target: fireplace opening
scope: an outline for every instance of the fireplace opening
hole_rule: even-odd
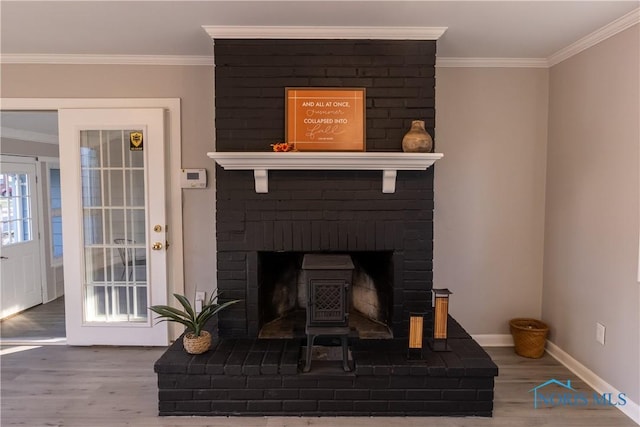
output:
[[[302,266],[304,252],[258,252],[258,305],[260,324],[259,338],[296,338],[305,336],[306,311],[308,303],[307,286]],[[364,252],[348,252],[354,265],[349,302],[349,327],[357,332],[359,339],[385,339],[394,338],[389,324],[392,317],[393,275],[392,251],[368,251]]]

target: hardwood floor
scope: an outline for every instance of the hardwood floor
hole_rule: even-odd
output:
[[[0,425],[37,427],[42,426],[87,427],[120,426],[143,427],[300,427],[305,426],[392,427],[468,427],[473,426],[522,427],[590,427],[637,426],[634,422],[617,409],[610,407],[557,407],[534,409],[530,389],[552,378],[564,381],[570,379],[575,390],[591,393],[590,388],[548,355],[536,360],[522,358],[515,355],[512,348],[487,348],[501,372],[496,379],[494,418],[450,418],[446,417],[424,418],[403,417],[399,418],[335,417],[264,417],[158,417],[156,377],[153,371],[153,363],[165,350],[158,348],[45,346],[3,355],[1,359],[1,402]],[[2,351],[10,351],[17,348],[3,346]]]
[[[48,340],[59,341],[66,338],[64,304],[64,297],[61,297],[48,303],[39,305],[20,313],[0,321],[0,338],[3,344],[10,342],[12,343],[17,342],[35,340]]]

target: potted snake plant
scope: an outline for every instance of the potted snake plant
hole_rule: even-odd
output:
[[[219,294],[215,292],[210,295],[207,301],[203,301],[202,310],[197,313],[189,300],[183,295],[177,294],[173,294],[175,298],[179,301],[184,310],[165,305],[153,305],[149,309],[159,315],[156,319],[158,322],[169,321],[183,324],[186,328],[183,338],[183,345],[186,352],[190,354],[201,354],[205,352],[210,348],[211,342],[211,334],[204,329],[207,322],[218,313],[241,300],[233,300],[220,304],[217,302]]]

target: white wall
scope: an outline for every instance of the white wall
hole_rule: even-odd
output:
[[[639,339],[640,285],[637,281],[639,224],[640,159],[640,31],[637,25],[553,67],[550,72],[550,95],[543,303],[542,316],[552,327],[550,339],[561,348],[619,390],[626,393],[636,402],[640,402]],[[596,321],[606,325],[606,343],[603,347],[595,341]]]
[[[2,137],[0,140],[0,151],[2,154],[26,156],[35,157],[39,156],[50,157],[58,157],[58,145],[56,144],[43,143],[32,141],[20,140]]]
[[[213,115],[213,66],[138,66],[116,65],[11,65],[3,64],[0,83],[3,97],[16,98],[180,98],[182,114],[182,167],[207,168],[210,179],[209,188],[202,190],[183,190],[183,199],[185,292],[192,297],[196,286],[200,289],[210,291],[215,287],[215,238],[213,224],[215,194],[213,184],[214,164],[205,154],[214,148]]]
[[[514,317],[540,317],[541,308],[548,87],[548,70],[516,68],[436,68],[436,120],[435,151],[444,153],[444,158],[435,164],[434,273],[434,287],[448,287],[453,293],[450,303],[450,313],[472,334],[509,334],[508,321]]]
[[[471,333],[508,333],[506,323],[511,316],[540,316],[545,142],[546,136],[547,71],[539,69],[465,69],[441,68],[437,71],[437,150],[445,153],[445,158],[436,165],[435,271],[434,284],[454,290],[451,311]],[[206,167],[213,178],[214,164],[204,153],[213,150],[213,67],[159,66],[38,65],[3,65],[2,82],[3,97],[178,97],[182,99],[183,167]],[[185,288],[190,295],[195,288],[212,289],[215,278],[213,215],[214,195],[212,179],[208,189],[183,191]]]

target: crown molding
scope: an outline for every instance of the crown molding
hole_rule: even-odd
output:
[[[471,58],[449,57],[438,57],[436,60],[436,68],[448,68],[452,67],[459,68],[548,68],[548,60],[545,58]]]
[[[0,63],[5,64],[62,64],[85,65],[164,65],[187,66],[213,66],[213,56],[161,55],[122,55],[80,54],[2,54],[0,57]]]
[[[560,50],[548,57],[549,67],[553,66],[591,47],[621,32],[634,25],[640,23],[640,8],[637,8],[628,13],[564,48]]]
[[[400,40],[438,40],[448,27],[355,27],[333,26],[308,27],[303,26],[201,26],[212,39],[375,39]],[[549,68],[615,35],[640,22],[640,7],[621,17],[546,58],[479,58],[437,57],[436,67],[443,68],[453,67],[464,68]],[[183,55],[123,55],[81,54],[0,54],[0,64],[63,64],[86,65],[164,65],[187,66],[214,66],[213,56]]]
[[[437,40],[443,35],[448,27],[358,27],[336,26],[206,26],[202,26],[212,39],[375,39],[398,40]]]

